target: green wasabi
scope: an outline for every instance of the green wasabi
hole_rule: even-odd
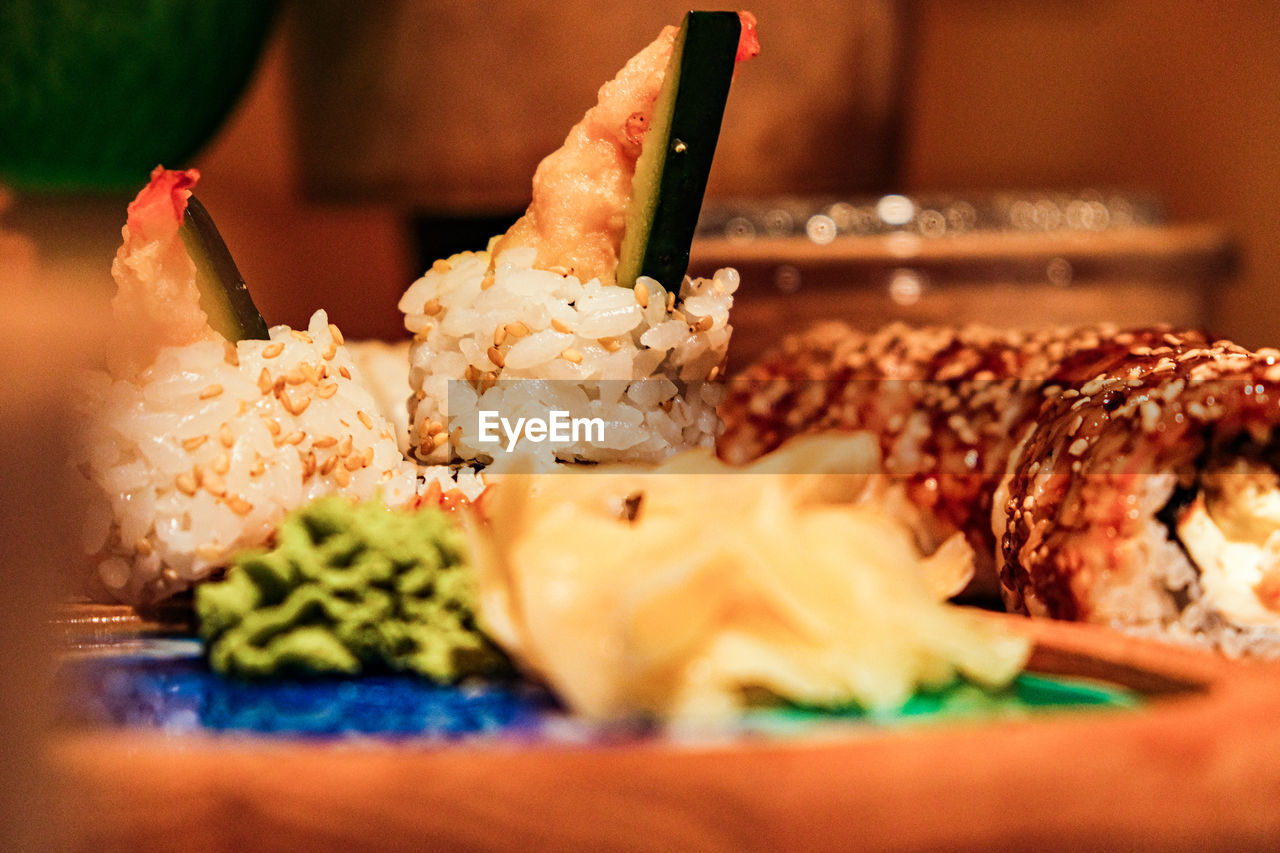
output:
[[[282,524],[273,550],[248,552],[238,557],[223,581],[203,585],[196,590],[196,608],[210,664],[216,672],[244,678],[265,678],[280,675],[351,675],[369,671],[410,671],[440,682],[452,682],[470,674],[492,674],[507,669],[508,661],[477,625],[475,581],[466,557],[464,536],[446,513],[432,508],[413,512],[392,511],[377,501],[356,504],[337,496],[318,499],[289,515]]]

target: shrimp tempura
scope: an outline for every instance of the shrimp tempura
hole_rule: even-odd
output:
[[[115,372],[132,376],[150,364],[162,347],[183,345],[216,337],[200,304],[200,294],[196,282],[196,270],[179,233],[188,200],[199,177],[197,170],[175,171],[156,166],[148,184],[128,206],[127,224],[122,228],[123,241],[111,268],[118,289],[111,306],[116,324]]]
[[[535,171],[531,206],[494,247],[494,259],[510,247],[536,247],[535,267],[572,274],[584,281],[597,277],[603,282],[614,282],[634,167],[665,75],[679,27],[669,26],[663,29],[658,38],[627,63],[615,78],[599,88],[598,101],[571,130],[562,147],[543,160]]]

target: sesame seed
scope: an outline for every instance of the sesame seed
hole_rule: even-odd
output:
[[[529,334],[530,330],[524,322],[520,321],[515,321],[504,326],[507,333],[514,337],[522,337]]]
[[[215,544],[209,543],[200,545],[196,549],[197,556],[208,562],[217,562],[223,557],[222,550]]]
[[[710,330],[714,324],[714,320],[710,316],[706,316],[699,319],[693,327],[695,331],[702,332]]]
[[[616,338],[601,338],[596,342],[601,345],[604,349],[610,353],[614,353],[621,349],[622,343]]]
[[[329,435],[322,435],[314,440],[312,445],[313,447],[322,449],[330,447],[337,443],[336,437]]]
[[[281,432],[282,429],[280,423],[275,419],[268,417],[263,417],[262,419],[269,433],[273,436],[278,436]]]
[[[346,487],[350,482],[350,475],[347,469],[341,466],[336,466],[332,473],[334,479],[340,487]]]
[[[349,380],[352,378],[350,372],[348,368],[344,366],[339,366],[339,375],[343,378]]]
[[[364,457],[358,454],[353,454],[345,458],[344,463],[344,467],[348,470],[353,472],[358,470],[365,466]]]
[[[196,450],[208,441],[208,435],[200,435],[185,439],[181,442],[183,449],[189,452]]]
[[[436,273],[443,274],[450,272],[452,270],[452,266],[449,261],[442,259],[436,259],[431,266],[431,271]]]
[[[221,453],[211,467],[214,472],[220,475],[224,475],[230,470],[230,459],[227,453]]]
[[[491,273],[483,277],[480,287],[482,291],[488,290],[495,282],[495,276]]]
[[[336,455],[331,455],[325,459],[323,463],[321,463],[318,470],[322,476],[326,476],[332,471],[339,461],[339,457]]]
[[[317,468],[317,458],[314,451],[309,451],[303,460],[304,466],[304,470],[303,475],[304,479],[310,478],[315,472]]]
[[[253,506],[250,502],[239,496],[235,495],[230,495],[225,500],[226,505],[236,514],[240,516],[246,516],[253,510]]]
[[[719,365],[717,365],[712,367],[708,374],[707,381],[715,381],[718,377],[720,373],[720,369]]]
[[[284,343],[276,341],[266,346],[262,351],[262,357],[270,359],[278,356],[284,351]]]
[[[1160,420],[1160,410],[1158,405],[1152,401],[1148,400],[1141,403],[1140,408],[1142,420],[1142,425],[1145,432],[1154,432]]]
[[[424,426],[423,431],[427,437],[431,437],[440,433],[444,430],[444,426],[441,423],[428,420]]]
[[[438,449],[448,441],[448,433],[441,432],[431,438],[432,449]]]
[[[647,288],[642,284],[637,282],[633,288],[637,301],[641,308],[647,308],[649,303],[649,293]]]
[[[500,346],[507,336],[507,332],[506,327],[502,325],[495,326],[495,329],[493,335],[493,343],[495,347]]]
[[[281,402],[285,409],[295,416],[301,415],[309,406],[312,398],[308,395],[303,394],[300,398],[296,398],[286,390],[281,396]]]
[[[667,293],[666,310],[669,313],[673,311],[675,302],[676,295],[674,291],[672,291]]]
[[[339,328],[335,324],[331,323],[328,326],[329,331],[334,342],[340,345],[344,343],[345,339]]]
[[[357,410],[357,416],[360,421],[365,427],[367,429],[373,429],[373,421],[369,415],[362,410]]]
[[[353,448],[353,435],[346,435],[341,441],[336,451],[337,455],[344,457],[350,454]]]
[[[331,340],[329,346],[322,355],[322,358],[327,361],[331,360],[335,357],[339,345],[336,340]]]
[[[436,316],[442,309],[442,305],[438,299],[433,298],[425,303],[423,307],[423,313],[429,316]]]
[[[183,472],[175,477],[175,486],[183,493],[189,496],[194,496],[198,488],[198,486],[194,476],[188,472]]]
[[[145,557],[153,553],[153,547],[149,540],[143,537],[139,537],[135,542],[135,550],[141,555]]]
[[[225,496],[227,490],[224,482],[219,474],[211,472],[205,474],[202,485],[209,493],[215,497],[221,497]]]
[[[561,333],[570,334],[572,333],[571,328],[558,318],[553,318],[551,321],[551,327],[556,331]]]
[[[582,362],[583,358],[582,354],[574,348],[567,348],[560,353],[561,357],[570,362],[576,364]]]
[[[487,351],[486,355],[493,364],[500,369],[505,365],[504,356],[497,346],[491,346]]]
[[[270,392],[273,386],[273,381],[268,371],[264,366],[260,373],[257,382],[258,387],[261,393],[265,395]]]
[[[307,344],[314,344],[314,340],[309,333],[296,330],[291,330],[291,334],[294,339]]]
[[[373,447],[369,445],[364,451],[362,455],[365,465],[368,466],[372,464],[375,454]]]
[[[335,395],[339,388],[338,383],[330,383],[320,386],[316,393],[316,395],[323,399],[329,399]]]
[[[304,440],[306,436],[304,432],[300,430],[295,430],[285,436],[282,443],[296,446]]]
[[[250,477],[255,477],[259,476],[265,472],[265,463],[263,459],[259,458],[253,464],[249,471]]]
[[[233,432],[227,422],[223,422],[219,428],[219,440],[222,445],[229,449],[234,445],[235,437]]]
[[[200,400],[209,399],[218,396],[223,392],[223,386],[219,384],[215,383],[205,387],[199,394]]]

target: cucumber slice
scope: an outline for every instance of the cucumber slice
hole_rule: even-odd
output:
[[[211,327],[230,341],[249,339],[269,339],[268,326],[255,305],[227,247],[208,212],[194,195],[188,199],[183,223],[178,231],[196,268],[196,281],[200,294],[200,305],[207,315]]]
[[[733,72],[742,26],[737,12],[690,11],[684,19],[636,166],[620,253],[617,284],[632,288],[640,275],[651,276],[669,290],[678,290],[688,267],[690,249],[714,153]]]

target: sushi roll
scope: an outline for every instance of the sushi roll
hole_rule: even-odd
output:
[[[381,416],[337,329],[319,310],[304,331],[276,325],[261,338],[230,340],[211,326],[194,263],[183,240],[183,218],[198,174],[159,169],[129,208],[123,243],[112,270],[119,288],[113,304],[117,342],[110,367],[83,375],[78,388],[80,431],[73,461],[93,495],[83,540],[88,562],[76,585],[96,600],[148,606],[181,591],[225,567],[237,551],[266,544],[283,515],[313,498],[332,493],[363,500],[377,495],[393,506],[416,499],[417,471],[396,446],[395,427]]]
[[[686,278],[688,251],[733,67],[758,52],[753,18],[745,13],[691,12],[682,27],[668,27],[599,90],[598,101],[535,172],[530,208],[512,227],[482,251],[463,253],[438,262],[406,291],[399,305],[414,340],[410,353],[410,448],[419,461],[495,463],[499,450],[481,434],[480,412],[495,412],[512,419],[558,412],[603,424],[600,430],[547,441],[532,449],[543,466],[566,462],[658,462],[685,448],[712,446],[722,426],[715,410],[723,398],[722,376],[732,330],[729,317],[739,279],[729,268],[703,279]],[[677,121],[686,122],[680,139],[670,135]],[[668,222],[659,222],[657,211],[675,210]],[[662,160],[680,180],[667,181]]]
[[[772,450],[794,435],[817,432],[869,430],[878,437],[886,471],[893,479],[900,513],[908,517],[925,551],[930,551],[955,532],[962,531],[976,552],[976,575],[969,594],[996,598],[999,591],[994,559],[998,543],[991,530],[992,498],[1018,439],[1038,412],[1043,383],[1067,360],[1087,365],[1115,340],[1151,344],[1166,332],[1159,329],[1125,332],[1107,328],[1085,329],[1056,328],[1027,332],[984,328],[913,328],[898,323],[869,334],[832,321],[789,337],[732,380],[726,401],[720,410],[727,426],[717,445],[720,457],[741,465]]]
[[[1280,421],[1280,350],[1249,351],[1230,343],[1168,333],[1153,343],[1114,341],[1090,365],[1064,363],[1043,390],[1043,404],[1030,431],[1012,454],[1007,474],[994,501],[993,528],[1000,539],[1001,580],[1008,608],[1031,615],[1093,622],[1217,649],[1229,655],[1280,656],[1280,448],[1275,441]]]
[[[439,263],[412,286],[400,302],[416,338],[410,352],[411,408],[410,442],[413,455],[423,463],[494,462],[495,448],[479,434],[474,413],[485,410],[512,415],[563,411],[606,421],[603,441],[581,439],[546,447],[544,460],[657,462],[684,448],[712,445],[722,425],[715,411],[724,394],[719,378],[731,335],[729,314],[738,280],[736,272],[722,269],[713,279],[686,280],[676,295],[649,278],[632,290],[571,274],[534,268],[533,250],[508,250],[489,273],[489,252],[461,255]]]

